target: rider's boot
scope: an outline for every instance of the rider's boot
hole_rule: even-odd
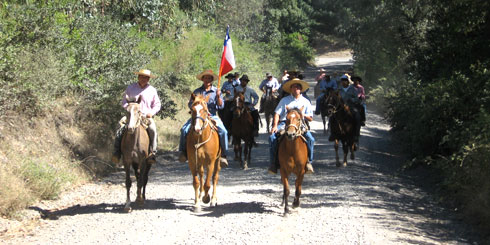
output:
[[[314,173],[314,170],[311,163],[309,161],[306,163],[305,170],[306,170],[305,174],[310,174]]]
[[[222,154],[220,160],[220,165],[223,169],[223,167],[228,167],[228,160],[227,162],[226,155],[224,154]]]
[[[120,151],[117,151],[113,152],[111,160],[113,163],[117,165],[118,164],[119,164],[121,156],[121,152]]]
[[[147,158],[147,163],[150,164],[156,163],[156,151],[151,151],[148,157]]]
[[[187,161],[187,156],[186,152],[182,151],[179,153],[179,162],[183,162],[182,163]]]

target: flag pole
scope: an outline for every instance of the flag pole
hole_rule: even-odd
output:
[[[217,89],[218,88],[219,90],[220,86],[220,82],[222,74],[223,66],[225,58],[225,52],[223,52],[220,64],[218,79]],[[227,25],[226,36],[226,37],[228,37],[229,33],[229,25]],[[227,38],[226,38],[225,37],[224,43],[224,47],[225,47],[227,40]]]

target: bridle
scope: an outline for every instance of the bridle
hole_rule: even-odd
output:
[[[294,116],[298,116],[298,122],[294,124],[290,123],[286,126],[286,134],[292,138],[294,139],[297,137],[302,137],[304,140],[303,136],[302,136],[305,130],[304,129],[306,128],[304,120],[300,112],[296,110],[294,110],[296,111],[291,113],[295,113],[299,114]],[[294,128],[294,133],[291,135],[287,134],[289,128]]]
[[[134,114],[133,109],[138,105],[140,104],[132,102],[130,103],[129,103],[128,107],[130,110],[128,111],[129,113],[128,132],[130,133],[134,133],[137,127],[138,128],[142,123],[142,112],[138,109],[139,110],[135,113]],[[134,127],[129,127],[132,126],[133,126],[131,121],[133,120],[137,120],[134,123]],[[135,116],[136,118],[132,117]]]

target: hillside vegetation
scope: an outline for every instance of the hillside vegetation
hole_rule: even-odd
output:
[[[195,75],[205,69],[218,69],[226,25],[230,25],[238,72],[248,74],[255,86],[267,71],[279,74],[282,69],[302,68],[309,64],[319,43],[325,44],[324,51],[345,43],[354,53],[355,73],[364,78],[364,85],[369,94],[371,104],[375,103],[384,109],[396,135],[405,143],[407,151],[413,157],[408,167],[424,166],[432,169],[433,183],[442,191],[441,197],[447,197],[464,210],[468,217],[490,231],[490,129],[490,99],[489,80],[490,44],[486,34],[490,32],[489,2],[482,0],[381,1],[293,0],[210,1],[198,0],[90,0],[86,1],[64,0],[45,1],[3,1],[0,6],[0,191],[3,198],[0,203],[0,214],[9,216],[38,198],[55,198],[63,189],[87,181],[114,168],[108,162],[115,125],[122,113],[119,103],[121,93],[128,84],[135,81],[133,72],[143,68],[151,69],[158,77],[150,81],[159,91],[164,108],[157,117],[162,150],[175,150],[178,128],[188,116],[185,104],[191,89],[199,85]]]

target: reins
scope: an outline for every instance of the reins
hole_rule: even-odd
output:
[[[195,163],[196,169],[197,172],[198,170],[198,165],[197,161],[198,157],[197,156],[197,152],[198,148],[210,141],[212,134],[212,132],[210,132],[208,137],[205,141],[201,142],[199,142],[199,139],[200,137],[197,138],[197,142],[198,143],[194,144],[195,150],[195,157],[196,165]],[[198,116],[196,116],[195,120],[199,119],[203,121],[204,123],[202,130],[209,126],[209,116],[205,118]],[[210,126],[210,130],[214,130],[214,128]]]

